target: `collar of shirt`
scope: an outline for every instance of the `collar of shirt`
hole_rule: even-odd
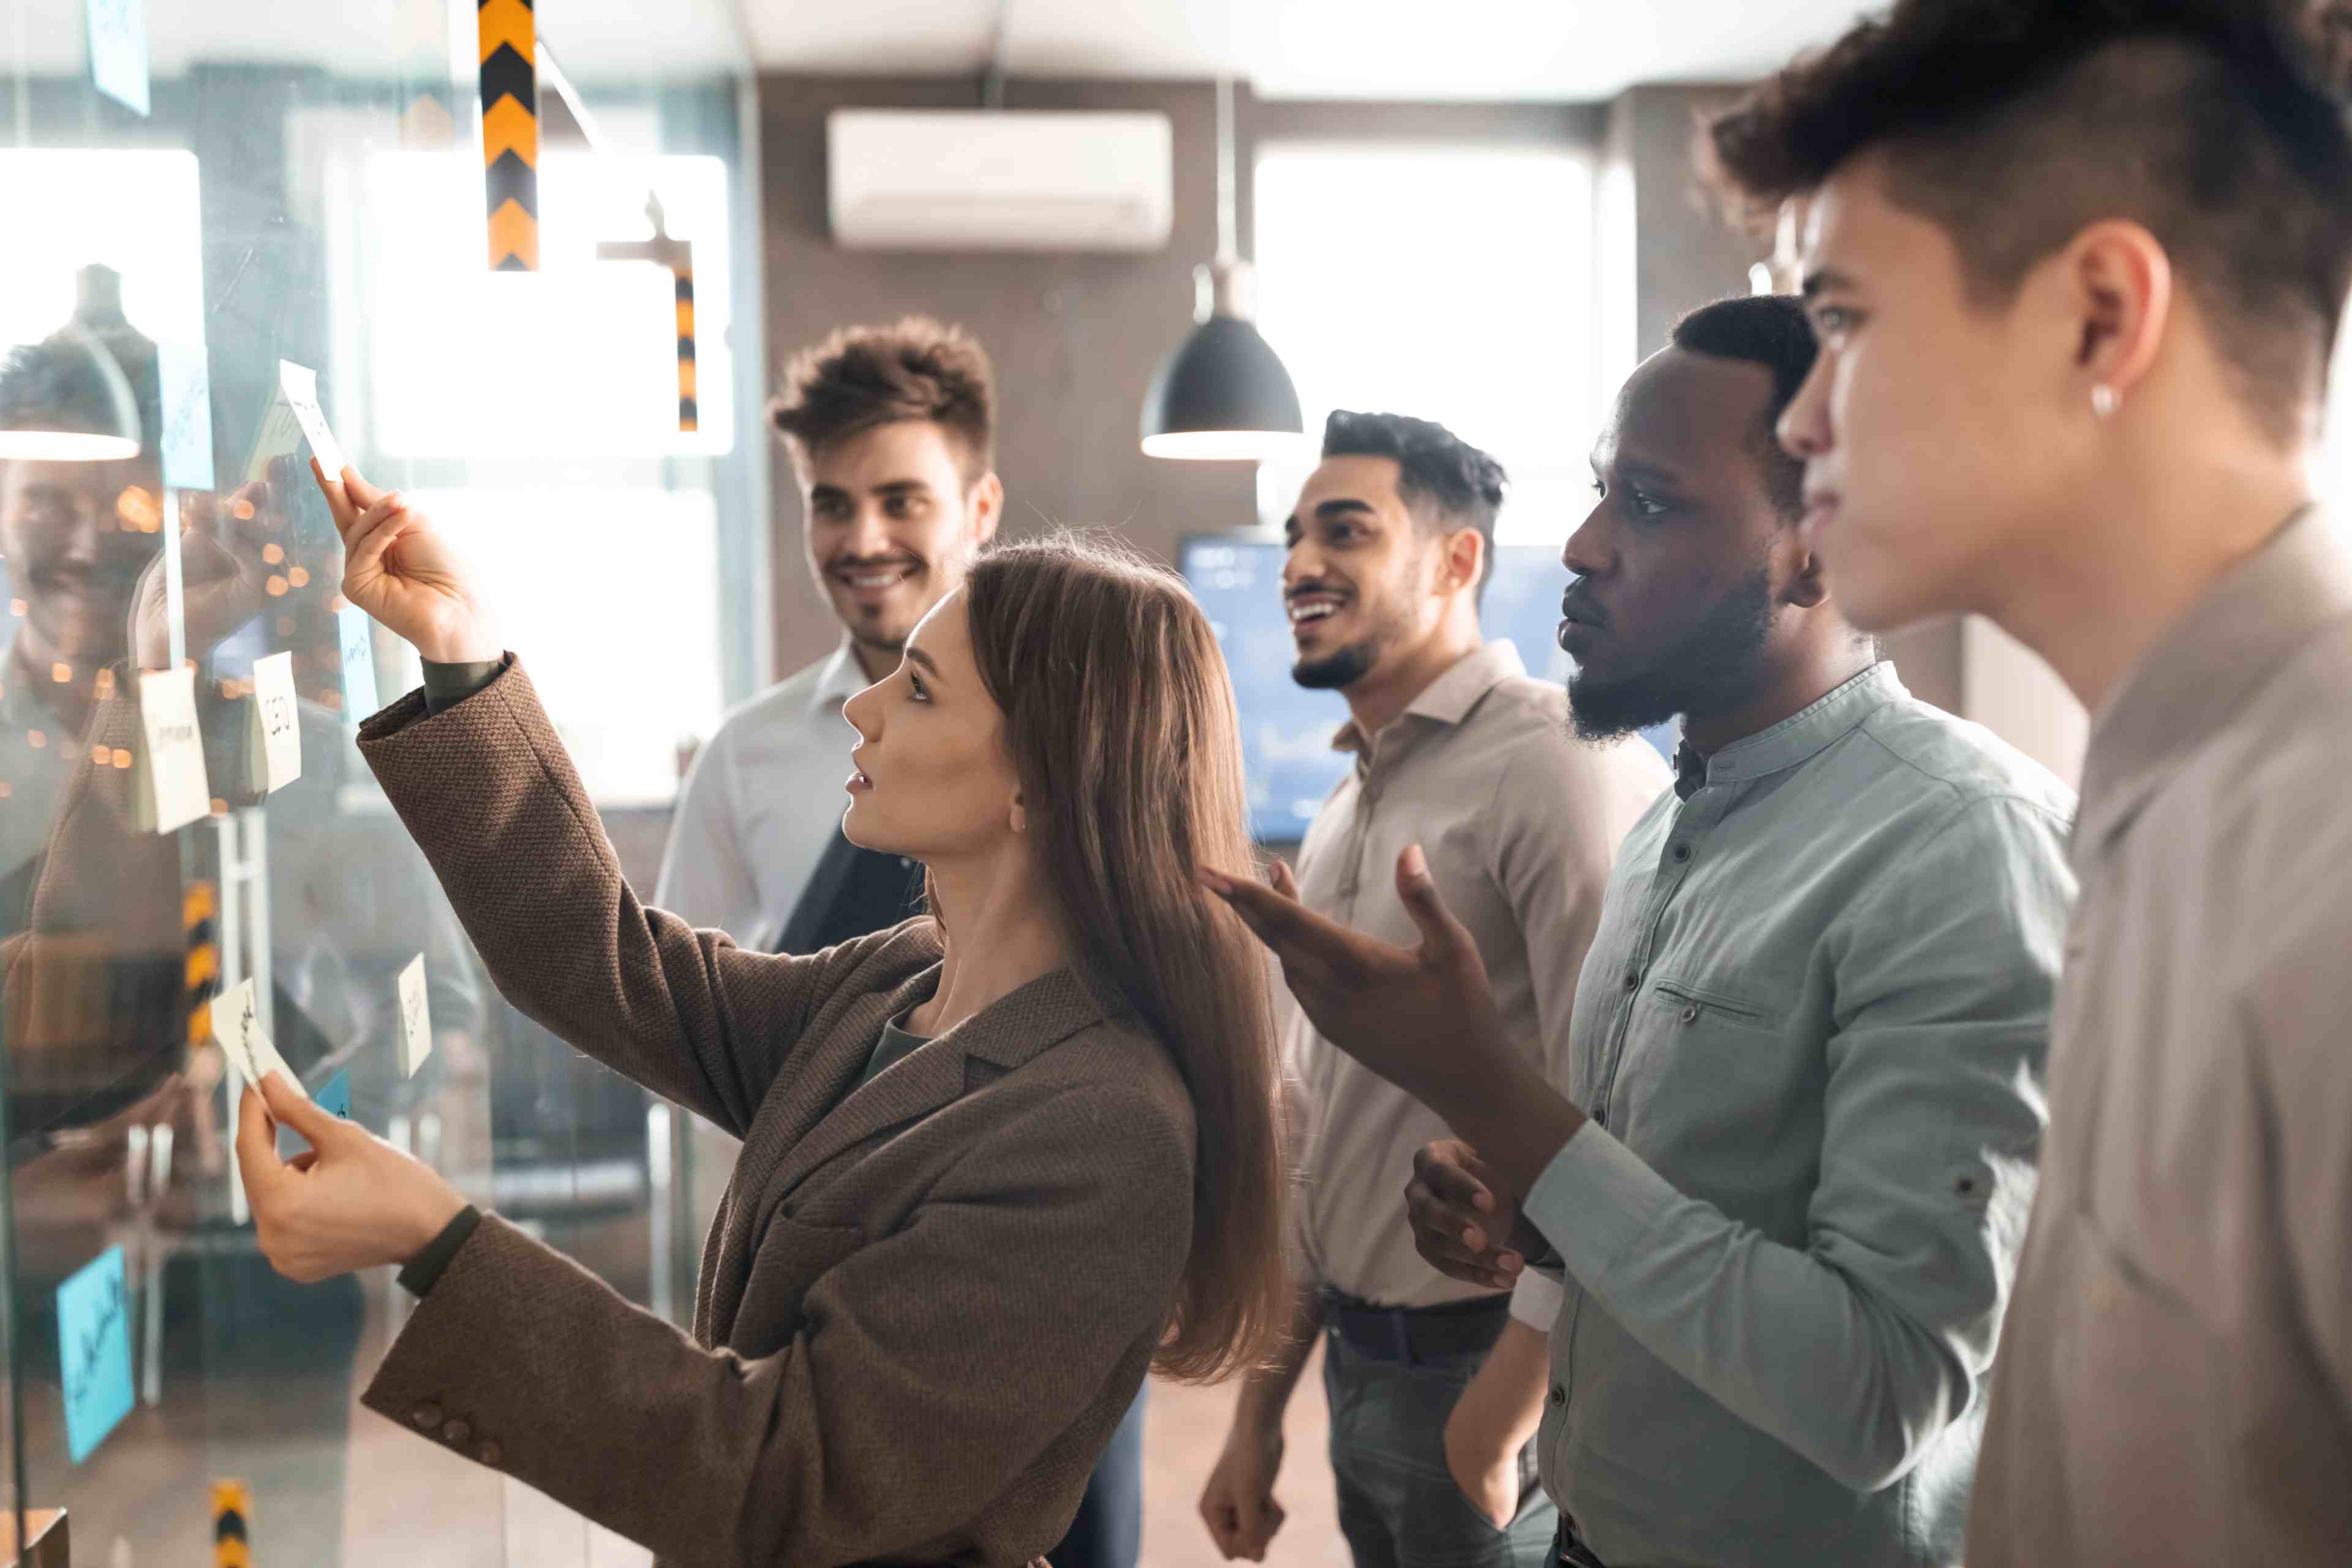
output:
[[[2251,694],[2323,626],[2352,611],[2352,563],[2331,535],[2328,519],[2315,507],[2301,510],[2255,552],[2229,572],[2139,659],[2094,722],[2085,756],[2080,818],[2073,850],[2078,872],[2129,821],[2176,765],[2234,717]]]
[[[1428,684],[1398,718],[1368,742],[1353,719],[1342,725],[1332,741],[1332,750],[1358,754],[1360,768],[1368,764],[1378,752],[1381,739],[1394,733],[1408,719],[1422,718],[1450,727],[1460,724],[1495,686],[1507,679],[1526,675],[1525,666],[1513,643],[1498,638],[1466,655]]]
[[[1677,795],[1685,800],[1704,786],[1754,780],[1793,768],[1813,758],[1864,721],[1876,709],[1908,696],[1892,664],[1882,659],[1780,723],[1702,755],[1685,743],[1675,758]]]

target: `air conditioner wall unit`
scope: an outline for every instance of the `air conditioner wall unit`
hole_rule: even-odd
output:
[[[868,249],[1142,252],[1165,247],[1172,224],[1172,127],[1164,113],[1032,110],[960,111],[835,110],[828,117],[829,216],[834,237],[843,247]]]

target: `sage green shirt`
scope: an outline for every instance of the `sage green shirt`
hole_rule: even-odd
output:
[[[1538,1449],[1546,1485],[1610,1568],[1957,1564],[1995,1342],[2033,1187],[2051,1005],[2074,884],[2064,852],[2074,800],[2056,778],[1986,731],[1913,699],[1883,663],[1780,724],[1685,764],[1684,778],[1633,828],[1617,860],[1574,1004],[1569,1092],[1591,1115],[1529,1193],[1525,1209],[1564,1261],[1564,1300],[1550,1342],[1554,1373]]]

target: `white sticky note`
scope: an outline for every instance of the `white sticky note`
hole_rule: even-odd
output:
[[[270,464],[278,458],[290,456],[299,450],[305,437],[302,428],[282,388],[275,393],[260,424],[243,482],[260,482],[268,479]]]
[[[137,823],[142,831],[170,833],[209,814],[211,798],[195,707],[194,668],[184,665],[173,669],[142,673],[140,679],[142,746],[135,760],[133,785]]]
[[[257,658],[253,667],[254,688],[247,723],[247,779],[256,792],[272,793],[301,776],[300,742],[290,650]]]
[[[355,728],[382,705],[377,687],[373,652],[373,620],[357,605],[347,605],[337,614],[344,717],[348,724]]]
[[[246,1081],[256,1085],[271,1070],[285,1071],[290,1081],[293,1076],[258,1019],[255,981],[249,976],[215,1001],[212,1007],[215,1036]]]
[[[433,1050],[424,954],[418,954],[401,973],[398,982],[401,1058],[404,1075],[413,1077]]]
[[[345,458],[319,405],[316,373],[293,362],[279,361],[280,384],[290,410],[322,468],[331,476],[338,476],[345,466]]]
[[[164,484],[174,489],[210,491],[215,486],[207,354],[203,344],[166,341],[158,344],[162,416],[161,448]]]
[[[142,0],[85,0],[89,62],[92,83],[98,89],[143,118],[151,110],[149,56]]]

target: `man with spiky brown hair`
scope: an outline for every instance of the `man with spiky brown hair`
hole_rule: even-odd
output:
[[[1713,125],[1712,152],[1729,187],[1761,209],[1807,202],[1804,288],[1824,352],[1781,423],[1782,442],[1806,463],[1806,521],[1857,624],[1878,628],[1950,611],[1985,614],[2044,657],[2095,717],[2073,851],[2083,886],[2051,1043],[2050,1134],[2001,1349],[1969,1530],[1971,1565],[2336,1563],[2352,1558],[2352,889],[2346,763],[2352,759],[2352,560],[2309,482],[2332,347],[2352,275],[2352,153],[2343,76],[2352,7],[2302,0],[1907,0],[1777,78]]]

